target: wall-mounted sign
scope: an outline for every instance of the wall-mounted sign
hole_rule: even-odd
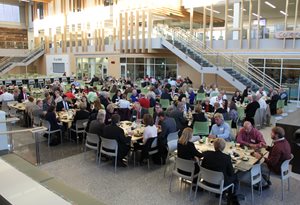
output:
[[[291,39],[296,38],[300,38],[300,31],[282,31],[280,32],[276,32],[275,34],[275,38],[281,39],[286,38],[290,38],[288,39],[293,38]]]
[[[53,58],[53,61],[62,61],[62,58]]]

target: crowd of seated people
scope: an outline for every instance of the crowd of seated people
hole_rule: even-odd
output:
[[[238,118],[238,107],[245,102],[245,118],[242,129],[237,134],[237,142],[244,146],[254,148],[267,147],[261,133],[255,128],[254,117],[256,110],[260,108],[269,109],[273,115],[276,111],[276,104],[284,90],[272,90],[268,93],[261,88],[255,94],[249,86],[242,92],[236,91],[232,98],[228,98],[225,91],[212,84],[209,88],[203,83],[197,91],[193,89],[191,80],[187,78],[172,78],[161,80],[150,78],[146,76],[140,84],[135,84],[129,79],[122,79],[109,78],[92,81],[93,86],[84,85],[75,79],[71,86],[67,89],[60,83],[56,81],[45,89],[44,98],[35,100],[27,88],[12,89],[13,93],[8,92],[8,88],[2,86],[0,90],[0,101],[3,102],[15,100],[26,103],[25,113],[30,117],[39,117],[49,121],[52,129],[60,129],[65,132],[68,127],[60,122],[55,112],[67,111],[73,108],[75,113],[71,128],[75,129],[77,120],[87,120],[87,132],[96,134],[100,137],[117,140],[118,146],[118,152],[117,161],[119,166],[127,166],[126,156],[130,150],[131,141],[130,137],[126,136],[124,130],[119,126],[119,122],[123,120],[144,122],[145,128],[142,139],[134,148],[142,150],[140,164],[144,163],[151,141],[157,137],[159,156],[157,163],[165,164],[168,153],[167,145],[168,141],[167,137],[170,133],[179,132],[178,156],[187,159],[197,159],[204,157],[202,166],[217,171],[223,171],[225,178],[225,184],[237,182],[237,177],[234,173],[230,159],[227,155],[222,153],[225,142],[233,140],[231,128],[237,128]],[[273,128],[271,136],[274,142],[273,149],[268,148],[271,152],[264,165],[264,173],[271,169],[277,174],[279,164],[290,156],[290,149],[284,137],[284,131],[279,128]],[[216,140],[214,145],[215,151],[204,153],[199,153],[191,142],[194,122],[208,122],[207,113],[212,113],[210,132],[208,137]],[[167,99],[170,103],[169,108],[162,108],[161,99]],[[206,98],[201,101],[196,100],[197,93],[204,93]],[[265,183],[269,186],[269,175],[265,175]],[[192,121],[190,124],[187,115],[192,112]],[[199,172],[199,167],[195,164],[195,173]],[[95,86],[94,82],[98,82],[101,87]],[[232,120],[231,126],[225,121]],[[214,163],[215,159],[219,159],[220,163]],[[257,152],[255,156],[261,158]],[[286,97],[285,93],[281,96]]]

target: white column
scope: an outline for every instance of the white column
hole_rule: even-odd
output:
[[[89,58],[89,63],[91,71],[91,78],[94,76],[96,67],[96,62],[95,58]]]
[[[29,2],[28,5],[28,49],[34,49],[35,45],[34,44],[34,32],[33,27],[32,14],[32,10],[33,2]]]
[[[234,29],[239,29],[240,21],[240,3],[234,3],[233,10],[233,29],[236,30]],[[233,40],[238,40],[239,38],[239,31],[234,31],[233,32]]]

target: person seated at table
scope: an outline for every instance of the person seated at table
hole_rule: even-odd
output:
[[[110,139],[114,139],[117,141],[118,145],[118,153],[117,160],[118,166],[121,166],[126,167],[127,165],[125,159],[124,161],[125,156],[127,156],[130,149],[130,145],[131,139],[130,137],[125,137],[125,134],[123,129],[118,126],[118,125],[120,121],[120,117],[118,114],[114,114],[111,118],[111,124],[106,126],[105,127],[103,131],[103,138]]]
[[[133,103],[138,102],[139,97],[136,89],[134,89],[133,88],[132,93],[130,97],[130,101]]]
[[[70,90],[73,95],[78,93],[78,88],[77,90],[74,84],[71,84],[71,86]]]
[[[83,95],[81,98],[80,103],[83,103],[85,105],[85,109],[89,112],[91,111],[91,104],[88,102],[87,97]]]
[[[18,97],[18,101],[19,103],[23,102],[28,99],[28,96],[26,87],[23,87],[21,90],[21,91]]]
[[[43,104],[42,100],[38,99],[36,102],[35,106],[33,106],[32,111],[32,116],[35,117],[44,118],[46,112],[43,111]]]
[[[56,106],[56,111],[61,111],[68,110],[73,106],[69,103],[68,99],[69,98],[65,95],[62,96],[62,101],[58,102]]]
[[[222,96],[223,98],[222,94],[217,94],[219,95],[210,98],[210,105],[214,106],[217,101],[221,107],[223,101]]]
[[[143,119],[144,115],[150,113],[147,111],[149,110],[142,107],[141,106],[139,102],[136,102],[133,107],[132,116],[131,122],[132,121],[134,121]]]
[[[161,106],[161,104],[157,103],[156,103],[153,115],[154,124],[157,125],[158,125],[159,121],[158,113],[162,112],[163,110]]]
[[[237,107],[234,101],[232,101],[230,102],[229,111],[229,119],[232,120],[232,126],[230,127],[234,128],[237,128],[236,122],[237,124],[238,116]]]
[[[72,124],[72,128],[76,129],[74,128],[76,128],[76,124],[77,120],[83,120],[88,119],[90,114],[87,110],[86,103],[85,105],[82,101],[79,105],[79,109],[81,110],[76,111],[76,115],[75,113],[74,118]],[[72,133],[74,133],[73,131]]]
[[[170,101],[172,101],[172,98],[170,92],[169,94],[169,89],[165,87],[161,95],[160,99],[166,99]]]
[[[211,138],[222,138],[227,141],[231,141],[231,129],[227,123],[225,122],[224,121],[223,115],[220,113],[216,113],[214,116],[214,120],[215,124],[212,126],[210,134],[208,137]]]
[[[254,126],[254,116],[256,112],[256,110],[260,108],[260,104],[258,103],[256,99],[257,99],[255,94],[251,96],[248,96],[248,97],[250,101],[250,102],[246,107],[245,112],[246,118],[245,116],[245,121],[250,121]]]
[[[214,147],[215,151],[206,151],[202,153],[203,155],[203,159],[201,165],[202,167],[213,171],[222,172],[224,176],[224,187],[227,186],[232,183],[234,184],[234,193],[236,189],[237,191],[238,185],[238,180],[237,176],[234,172],[234,171],[230,155],[223,153],[224,149],[225,149],[226,143],[224,139],[220,138],[219,138],[214,141]],[[229,194],[235,194],[230,191],[233,189],[229,189]]]
[[[183,129],[187,127],[187,121],[184,116],[184,103],[180,102],[179,102],[177,106],[174,110],[170,112],[169,117],[174,118],[174,119],[176,123],[176,129],[179,130],[179,136],[183,130]]]
[[[56,90],[54,93],[54,101],[57,106],[57,103],[61,102],[63,100],[61,95],[60,91]]]
[[[154,107],[156,103],[156,96],[154,92],[150,90],[146,95],[147,99],[149,99],[150,103],[150,108]]]
[[[273,142],[273,146],[272,147],[268,146],[269,147],[265,146],[269,152],[269,153],[268,157],[264,157],[264,162],[261,166],[262,170],[262,175],[264,180],[263,183],[263,189],[268,188],[271,184],[270,180],[270,176],[271,172],[277,175],[281,175],[281,167],[282,163],[286,160],[291,159],[291,148],[289,143],[285,138],[285,132],[283,128],[277,126],[272,128],[271,133],[271,138]],[[263,157],[262,154],[256,152],[253,154],[256,158],[260,159]]]
[[[94,88],[90,88],[89,92],[86,96],[87,98],[89,103],[93,103],[97,98],[98,100],[98,96],[96,90]]]
[[[8,88],[3,87],[2,90],[3,94],[0,95],[0,102],[10,101],[14,101],[14,97],[13,94],[9,93],[7,89]]]
[[[121,96],[121,97],[117,104],[118,104],[119,108],[124,109],[130,109],[131,108],[130,103],[126,98],[126,95],[124,94],[122,95]]]
[[[92,87],[94,82],[98,82],[99,80],[99,78],[95,75],[94,75],[90,82],[90,84]]]
[[[184,108],[183,109],[184,112],[188,112],[192,110],[190,109],[194,109],[193,106],[194,105],[191,105],[188,103],[186,98],[182,98],[181,100],[181,104],[182,103]]]
[[[189,99],[189,103],[190,105],[194,105],[195,97],[196,96],[194,92],[193,88],[188,88]]]
[[[80,83],[78,82],[76,77],[74,77],[74,81],[70,84],[73,85],[76,87],[80,87]]]
[[[150,108],[150,100],[144,95],[146,94],[141,93],[138,101],[141,106],[146,109]]]
[[[243,101],[242,100],[242,96],[239,90],[236,90],[233,96],[232,97],[232,101],[236,102],[235,103]]]
[[[193,118],[193,120],[191,126],[192,128],[193,126],[195,121],[196,122],[206,122],[207,120],[203,112],[202,111],[202,106],[199,104],[198,103],[195,107],[195,113],[192,114]]]
[[[50,105],[48,108],[47,112],[45,116],[45,120],[49,122],[50,124],[51,131],[61,129],[63,132],[64,130],[64,129],[63,125],[59,124],[56,117],[55,111],[55,107],[54,105]],[[51,143],[54,144],[58,144],[57,141],[61,138],[56,138],[57,139],[52,141],[54,142],[51,142],[50,143],[51,146]]]
[[[84,89],[82,91],[83,94],[87,94],[91,91],[90,90],[88,86],[84,86]]]
[[[51,105],[55,106],[55,103],[52,96],[51,97],[49,93],[47,93],[46,97],[43,101],[43,111],[47,111],[48,109]]]
[[[112,102],[115,103],[119,101],[122,97],[122,94],[120,90],[118,90],[114,93],[116,94],[112,97]]]
[[[137,142],[134,145],[135,150],[142,150],[141,154],[140,163],[142,166],[144,162],[144,160],[148,157],[148,153],[151,148],[151,145],[153,141],[152,138],[156,138],[158,134],[157,128],[154,124],[154,122],[152,116],[149,114],[145,114],[143,118],[143,122],[145,126],[145,127],[143,135],[142,143]],[[152,140],[149,140],[150,139]]]
[[[199,173],[200,169],[198,163],[203,156],[202,153],[201,153],[196,149],[194,144],[191,140],[193,136],[193,129],[191,128],[185,128],[182,133],[178,141],[177,148],[177,157],[182,159],[189,160],[195,160],[195,164],[194,174],[195,176]],[[188,175],[190,175],[191,174],[180,170],[178,170],[179,172],[180,173]],[[195,185],[197,183],[197,179],[199,178],[195,177],[193,181],[193,185]]]
[[[266,144],[266,143],[263,137],[262,133],[252,126],[252,125],[249,121],[245,121],[243,125],[243,128],[241,128],[237,136],[237,143],[240,143],[241,146],[247,146],[254,149],[260,148],[265,146]]]
[[[171,100],[172,100],[176,94],[177,96],[178,94],[178,88],[177,90],[176,85],[172,85],[174,86],[171,86],[171,92],[170,90]],[[169,89],[166,84],[165,88],[168,88],[168,92],[169,90]]]
[[[107,125],[111,123],[111,118],[113,114],[117,114],[117,111],[115,109],[115,105],[112,103],[111,103],[107,106],[106,111],[106,115],[105,124]]]
[[[100,92],[100,98],[99,96],[101,103],[104,105],[105,109],[110,102],[109,95],[109,94],[110,93],[103,91],[105,92]]]
[[[181,87],[180,89],[179,87],[178,94],[179,95],[178,100],[180,101],[183,99],[181,98],[186,98],[187,97],[185,87]]]
[[[89,125],[88,130],[89,133],[96,134],[100,137],[104,136],[103,135],[103,131],[105,126],[106,112],[106,111],[102,109],[98,111],[96,119],[92,120]]]
[[[210,104],[210,100],[209,97],[206,97],[205,101],[202,103],[202,109],[206,112],[214,112],[214,107]]]

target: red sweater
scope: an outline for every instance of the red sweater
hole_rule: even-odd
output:
[[[140,98],[138,101],[142,107],[147,109],[150,108],[150,100],[145,98]]]
[[[274,142],[273,148],[272,146],[270,149],[269,155],[268,157],[265,161],[267,164],[270,170],[276,173],[276,174],[280,174],[281,172],[281,164],[286,160],[291,158],[291,148],[289,143],[286,139],[285,139]]]

